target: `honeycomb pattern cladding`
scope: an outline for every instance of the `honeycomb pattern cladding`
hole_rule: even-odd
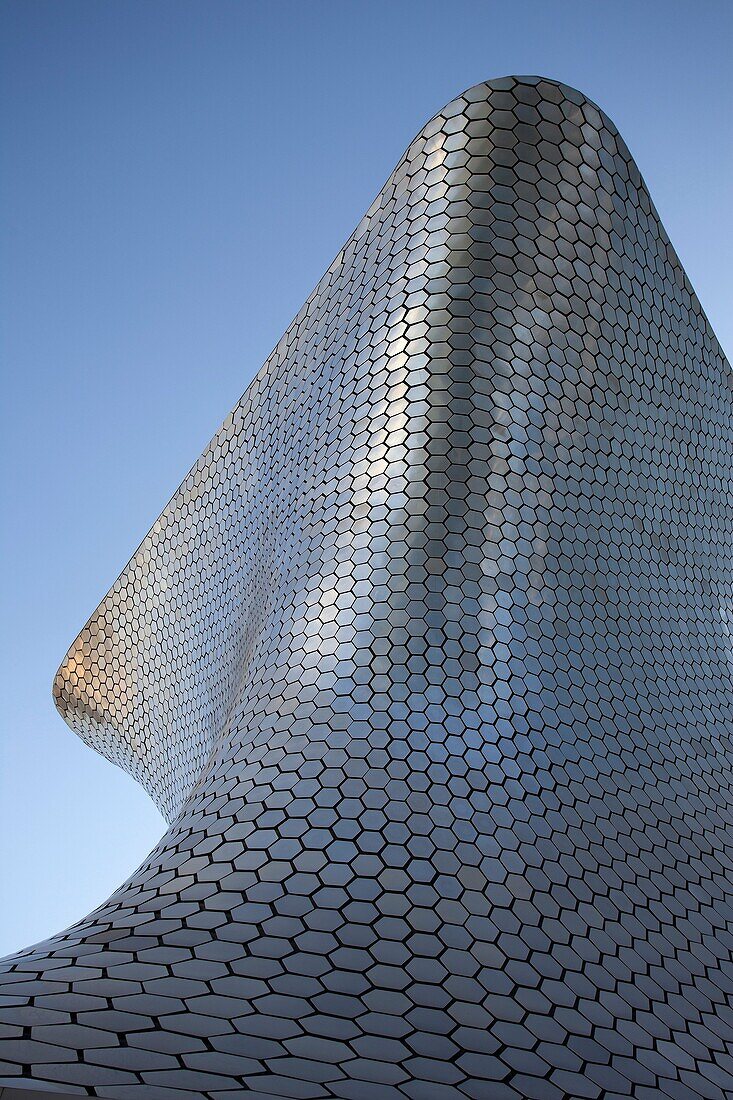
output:
[[[512,77],[479,85],[453,101],[422,130],[341,252],[70,651],[54,683],[58,708],[84,740],[139,778],[171,823],[153,854],[109,900],[73,928],[2,963],[0,1082],[131,1100],[221,1100],[240,1093],[257,1100],[725,1100],[733,1097],[733,904],[731,486],[733,377],[659,221],[635,164],[610,121],[578,92],[545,79]]]

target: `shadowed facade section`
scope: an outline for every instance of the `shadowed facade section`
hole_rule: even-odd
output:
[[[58,709],[83,740],[137,777],[171,826],[149,858],[109,900],[69,930],[0,964],[0,1084],[133,1100],[220,1100],[239,1092],[255,1100],[733,1100],[733,884],[731,492],[733,377],[658,218],[632,158],[608,117],[578,92],[542,78],[509,78],[478,85],[446,106],[417,136],[374,203],[68,653],[53,686]]]

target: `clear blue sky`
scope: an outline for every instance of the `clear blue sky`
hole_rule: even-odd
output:
[[[0,762],[0,955],[58,930],[96,905],[139,863],[163,831],[162,820],[135,782],[82,745],[54,712],[50,692],[53,674],[66,649],[369,204],[415,132],[446,100],[483,79],[514,73],[548,75],[576,86],[604,107],[629,142],[674,244],[725,349],[733,351],[732,279],[733,79],[733,5],[727,0],[581,0],[577,2],[356,0],[4,0],[0,54],[2,145],[2,285],[0,289],[3,386],[2,618]]]

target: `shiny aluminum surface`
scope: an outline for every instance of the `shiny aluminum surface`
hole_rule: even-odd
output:
[[[0,1083],[125,1098],[355,1100],[695,1100],[733,1099],[733,610],[731,561],[733,376],[669,242],[630,154],[609,119],[579,92],[537,77],[482,83],[447,105],[417,136],[374,203],[68,653],[53,684],[58,709],[83,740],[137,777],[171,825],[149,858],[112,897],[78,925],[0,964]]]

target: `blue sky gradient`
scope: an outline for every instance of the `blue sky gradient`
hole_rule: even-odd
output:
[[[164,829],[161,817],[135,782],[82,745],[57,716],[51,700],[51,680],[67,648],[357,222],[418,128],[452,96],[481,80],[513,73],[546,75],[576,86],[606,109],[630,145],[668,232],[726,351],[733,351],[731,298],[733,135],[733,6],[726,0],[558,1],[307,0],[5,0],[0,11],[1,240],[0,333],[3,374],[2,617],[0,763],[0,955],[55,932],[101,902],[142,860]]]

